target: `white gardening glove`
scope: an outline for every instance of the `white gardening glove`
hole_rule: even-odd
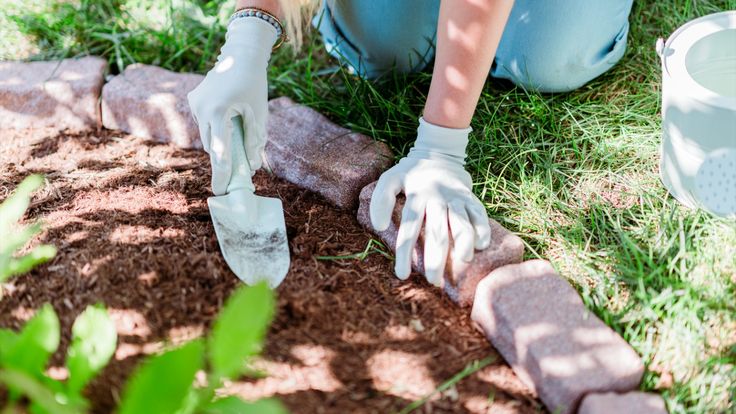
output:
[[[395,274],[404,281],[411,273],[411,256],[422,227],[425,222],[424,262],[426,279],[432,284],[441,286],[449,248],[449,234],[454,241],[453,260],[471,261],[474,249],[484,249],[490,245],[490,228],[485,208],[471,190],[472,180],[465,168],[465,150],[471,129],[453,129],[436,126],[420,118],[417,139],[409,154],[396,165],[382,174],[374,190],[370,206],[370,216],[373,227],[378,231],[383,231],[389,226],[397,195],[403,191],[406,197],[396,243]]]
[[[240,18],[234,20],[229,24],[224,45],[213,69],[208,72],[204,80],[188,94],[188,99],[194,118],[198,125],[204,150],[210,154],[212,169],[212,190],[215,195],[225,194],[230,179],[232,168],[232,155],[231,146],[232,124],[231,119],[238,115],[242,116],[245,135],[244,145],[251,171],[255,172],[262,164],[262,155],[266,141],[266,122],[268,111],[267,67],[273,46],[277,39],[277,30],[270,24],[258,18]]]

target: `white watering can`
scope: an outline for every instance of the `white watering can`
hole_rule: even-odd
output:
[[[662,182],[671,194],[684,205],[693,208],[702,208],[716,215],[726,217],[736,217],[736,11],[726,11],[705,16],[691,21],[680,27],[665,41],[658,39],[657,52],[661,58],[663,75],[662,84],[662,139],[660,171]]]

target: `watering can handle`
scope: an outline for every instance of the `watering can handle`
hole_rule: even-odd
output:
[[[656,52],[660,59],[663,59],[665,50],[665,40],[661,37],[657,39],[655,47]]]

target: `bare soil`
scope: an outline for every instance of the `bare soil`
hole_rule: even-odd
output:
[[[18,329],[42,303],[50,302],[60,317],[63,340],[49,373],[64,379],[63,358],[73,320],[89,304],[104,302],[115,321],[120,338],[113,361],[87,390],[96,413],[111,412],[119,399],[126,378],[145,355],[206,333],[226,298],[240,283],[226,266],[219,249],[207,207],[210,175],[208,157],[204,152],[184,150],[108,131],[82,135],[41,131],[0,132],[0,199],[4,199],[26,175],[37,172],[46,174],[47,185],[37,193],[25,220],[44,219],[45,231],[35,240],[56,245],[59,252],[54,260],[0,287],[0,326]],[[320,197],[260,171],[255,178],[258,193],[283,199],[292,261],[290,272],[277,290],[278,308],[259,367],[269,374],[261,379],[242,378],[225,386],[220,392],[253,398],[276,395],[294,413],[392,413],[429,393],[473,361],[492,356],[496,361],[434,398],[415,412],[436,413],[537,412],[543,409],[472,324],[467,311],[460,309],[415,274],[409,282],[401,282],[392,275],[392,261],[376,253],[363,260],[320,260],[316,256],[339,256],[363,251],[371,238],[355,220],[355,212],[336,209]]]

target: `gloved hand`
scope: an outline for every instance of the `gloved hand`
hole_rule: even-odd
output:
[[[267,67],[273,46],[277,39],[277,31],[272,25],[258,18],[240,18],[234,20],[229,24],[224,45],[213,69],[208,72],[204,80],[188,94],[188,99],[195,121],[198,125],[204,150],[210,154],[212,169],[212,190],[215,195],[225,194],[230,179],[232,168],[232,125],[231,118],[241,115],[245,133],[245,151],[252,173],[262,166],[262,155],[266,141],[266,121],[268,113]]]
[[[465,168],[465,150],[471,129],[452,129],[433,125],[420,118],[417,139],[409,154],[396,165],[382,174],[374,190],[370,206],[371,223],[377,231],[382,231],[389,227],[397,195],[403,191],[406,197],[397,238],[395,272],[400,279],[405,280],[411,272],[411,255],[424,222],[425,226],[424,258],[425,274],[428,281],[437,286],[441,286],[449,248],[449,234],[454,240],[453,260],[471,261],[474,249],[484,249],[490,245],[490,228],[485,208],[471,190],[472,180]]]

